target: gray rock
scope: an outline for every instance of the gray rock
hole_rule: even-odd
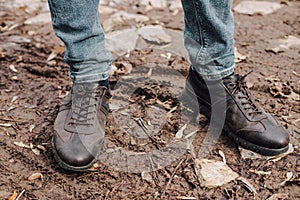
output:
[[[236,6],[235,6],[233,10],[239,13],[244,14],[252,15],[255,14],[260,14],[265,15],[270,14],[276,11],[281,8],[281,7],[280,3],[264,1],[242,1]]]
[[[170,29],[165,29],[166,32],[171,36],[172,40],[171,44],[166,47],[167,50],[171,52],[176,54],[177,55],[184,57],[188,60],[189,58],[188,53],[184,45],[183,32],[183,31],[174,30]]]
[[[127,21],[130,20],[136,20],[134,21],[138,23],[141,22],[145,22],[149,20],[149,17],[143,15],[137,14],[131,14],[124,11],[121,11],[114,14],[108,19],[103,22],[103,28],[105,32],[109,32],[113,31],[116,27],[127,24]]]
[[[276,53],[283,52],[289,49],[300,46],[300,39],[294,36],[290,35],[283,39],[274,40],[269,42],[270,43],[269,47],[266,48],[267,51],[272,51],[270,52]]]
[[[221,186],[227,183],[236,179],[239,175],[223,162],[205,159],[195,159],[195,164],[196,174],[202,187],[206,187],[211,188]]]
[[[103,15],[109,15],[114,13],[117,12],[117,9],[109,7],[110,6],[99,5],[98,9],[100,14]]]
[[[171,36],[166,33],[161,26],[155,26],[149,25],[151,26],[146,26],[141,28],[138,30],[138,34],[145,40],[150,43],[153,43],[159,45],[169,44],[172,40]]]
[[[28,12],[31,13],[39,10],[44,7],[46,6],[44,5],[48,3],[46,2],[41,2],[41,0],[15,0],[13,1],[7,1],[6,5],[5,6],[9,8],[16,8],[25,7]]]
[[[49,12],[45,12],[47,13],[41,13],[36,16],[33,17],[26,20],[24,23],[28,25],[31,24],[44,24],[51,23],[51,17]]]
[[[170,2],[170,7],[169,5],[170,10],[174,11],[175,10],[182,10],[182,5],[181,0],[174,0]]]
[[[135,50],[138,38],[138,33],[137,35],[136,29],[127,29],[125,30],[112,32],[106,35],[106,41],[105,46],[108,50],[118,54],[121,55],[129,51]]]

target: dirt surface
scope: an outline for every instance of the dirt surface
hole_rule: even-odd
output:
[[[164,157],[166,166],[162,166],[153,172],[146,162],[144,169],[142,160],[131,160],[131,167],[138,166],[148,172],[143,173],[136,171],[122,168],[120,158],[129,151],[142,154],[144,152],[154,155],[153,151],[170,147],[170,143],[180,128],[179,116],[180,109],[171,109],[180,106],[175,94],[183,88],[182,82],[187,74],[189,65],[187,59],[173,54],[168,60],[160,55],[169,53],[165,50],[153,49],[134,50],[127,56],[116,57],[115,64],[121,71],[126,63],[132,65],[132,72],[128,74],[118,71],[110,78],[111,84],[115,86],[112,107],[124,104],[136,106],[127,108],[132,118],[125,118],[126,114],[111,112],[108,118],[106,140],[108,146],[123,150],[109,158],[104,155],[91,171],[84,173],[70,173],[59,168],[54,160],[51,148],[51,136],[53,132],[53,124],[62,99],[71,88],[71,83],[68,77],[68,67],[63,61],[63,52],[58,48],[62,43],[53,35],[51,24],[39,25],[26,25],[22,22],[35,14],[29,13],[24,9],[12,10],[4,10],[0,22],[0,60],[1,64],[0,79],[0,197],[2,199],[19,195],[19,199],[255,199],[296,199],[300,199],[300,147],[299,99],[293,97],[299,95],[300,55],[299,47],[287,49],[283,52],[275,53],[266,50],[271,41],[284,38],[289,35],[300,37],[300,1],[282,1],[283,7],[275,13],[265,16],[258,15],[250,16],[235,13],[236,25],[236,48],[247,58],[237,64],[236,72],[243,74],[253,71],[247,78],[251,93],[265,109],[274,115],[284,127],[288,129],[294,149],[293,153],[279,160],[257,159],[243,159],[236,145],[224,135],[220,137],[210,154],[206,158],[222,161],[220,151],[224,153],[229,167],[243,178],[215,188],[201,187],[195,169],[195,154],[190,150],[175,150],[176,158]],[[169,29],[183,30],[183,11],[173,16],[171,11],[154,9],[146,13],[142,5],[133,10],[131,5],[123,5],[118,8],[130,11],[128,12],[145,14],[152,19],[145,24],[157,24],[157,20]],[[128,79],[142,80],[146,83],[128,97],[118,93],[118,81],[123,78]],[[143,124],[139,123],[131,133],[125,130],[133,118],[151,122],[158,132],[153,135],[140,135]],[[203,116],[192,142],[193,152],[198,152],[208,126],[207,120]],[[284,96],[272,94],[275,85],[282,85]],[[168,83],[178,79],[175,92],[170,90]],[[59,54],[51,61],[47,63],[47,58],[55,49]],[[164,69],[176,69],[178,74],[164,73]],[[131,27],[132,23],[119,27],[119,30]],[[42,177],[38,174],[31,180],[27,179],[34,173],[41,173]],[[106,161],[118,161],[120,165],[114,164]],[[105,14],[101,19],[105,20],[110,16]],[[147,112],[146,108],[154,108]],[[287,175],[292,175],[287,181]],[[154,65],[153,71],[148,72]],[[14,24],[20,24],[12,28]]]

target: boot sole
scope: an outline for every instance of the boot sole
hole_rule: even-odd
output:
[[[99,157],[100,151],[98,153],[95,157],[88,165],[82,166],[73,166],[66,163],[60,158],[55,148],[54,147],[54,139],[52,136],[52,146],[54,157],[54,158],[59,166],[64,169],[70,171],[80,172],[84,172],[91,168],[97,160],[98,155]]]
[[[275,156],[284,153],[289,149],[289,145],[288,145],[285,147],[278,149],[273,149],[260,146],[259,146],[248,141],[240,137],[239,137],[230,131],[225,127],[224,126],[224,131],[230,139],[231,139],[237,144],[244,148],[260,154],[266,156]]]
[[[229,129],[225,124],[223,128],[223,130],[229,138],[233,140],[235,143],[244,148],[260,154],[262,155],[269,156],[273,156],[278,155],[282,153],[284,153],[289,149],[289,145],[279,149],[273,149],[260,146],[259,146],[248,141],[236,135],[232,132]],[[199,98],[196,96],[198,102],[197,103],[199,107],[199,112],[204,115],[210,120],[211,113],[210,110],[210,106],[208,105]],[[186,88],[182,95],[186,95],[187,98],[188,96],[193,99],[194,94],[188,90]],[[196,102],[189,102],[189,105],[193,104],[194,106]],[[194,108],[189,108],[192,109]]]

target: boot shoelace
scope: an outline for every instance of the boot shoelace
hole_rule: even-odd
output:
[[[232,84],[236,85],[233,88],[232,94],[238,94],[237,97],[237,98],[241,100],[241,104],[249,116],[257,114],[261,116],[262,112],[261,110],[252,99],[248,91],[248,87],[247,87],[245,79],[252,71],[250,71],[250,72],[242,76],[239,76],[236,82]]]
[[[70,119],[69,124],[74,124],[84,126],[89,126],[93,125],[94,118],[97,117],[96,114],[96,110],[98,105],[98,101],[100,96],[100,91],[96,90],[97,91],[89,90],[84,88],[74,95],[74,99],[72,101],[71,115]]]

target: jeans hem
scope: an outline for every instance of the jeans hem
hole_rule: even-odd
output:
[[[223,70],[219,71],[216,73],[207,73],[199,72],[199,70],[193,66],[191,66],[192,70],[193,70],[199,74],[204,80],[212,81],[217,80],[219,80],[228,76],[234,73],[234,71],[235,65],[232,65],[232,66]]]
[[[97,74],[81,76],[70,75],[70,77],[74,83],[86,83],[102,81],[107,80],[109,78],[109,74],[110,70],[109,71]]]

